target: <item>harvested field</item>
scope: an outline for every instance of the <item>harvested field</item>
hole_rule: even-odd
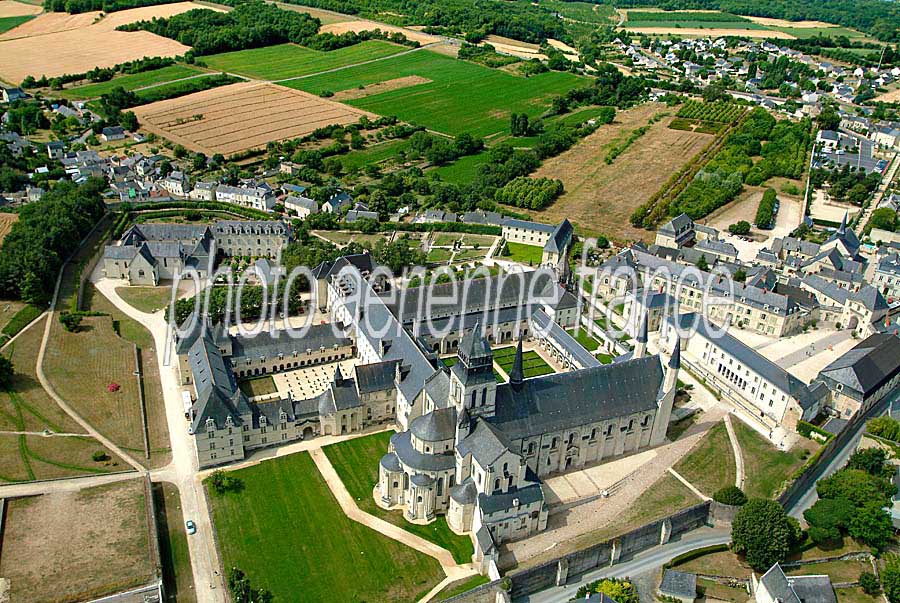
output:
[[[13,0],[0,0],[0,18],[20,16],[27,16],[40,14],[42,11],[42,7],[26,4]]]
[[[217,153],[230,154],[250,149],[264,147],[268,142],[300,137],[322,126],[338,123],[347,124],[355,122],[363,115],[375,118],[374,114],[295,90],[273,84],[245,82],[221,87],[136,108],[135,112],[144,128],[193,150],[211,154]]]
[[[276,1],[275,3],[279,8],[296,12],[300,12],[308,14],[313,17],[319,19],[325,25],[353,21],[356,17],[335,12],[316,8],[285,3]]]
[[[675,35],[683,37],[689,36],[706,37],[721,37],[728,36],[758,38],[796,39],[796,37],[786,32],[776,30],[760,29],[726,28],[680,27],[643,27],[627,26],[627,30],[638,34],[657,35]]]
[[[11,229],[13,224],[18,220],[18,214],[6,213],[0,213],[0,242],[2,242],[3,238],[8,234]]]
[[[342,101],[361,98],[390,91],[409,87],[421,84],[431,83],[432,80],[419,76],[406,76],[372,84],[361,88],[350,89],[336,93],[333,98],[335,101]]]
[[[753,22],[769,27],[785,27],[802,29],[813,28],[825,28],[836,27],[832,24],[818,21],[790,21],[782,19],[750,16],[746,16],[746,18]]]
[[[0,77],[18,83],[28,75],[53,77],[64,74],[85,72],[95,67],[109,67],[116,64],[149,56],[176,56],[184,54],[190,48],[175,41],[146,32],[115,32],[117,26],[136,21],[178,14],[202,6],[189,1],[134,9],[116,12],[94,23],[100,13],[95,12],[72,15],[61,13],[44,14],[0,36],[0,55],[6,59],[0,65]]]
[[[565,189],[564,195],[548,208],[539,212],[530,212],[532,217],[542,222],[557,223],[567,216],[578,228],[596,234],[602,234],[617,241],[638,240],[652,241],[653,232],[631,226],[629,219],[634,209],[655,193],[677,171],[712,139],[711,135],[669,129],[668,124],[673,118],[667,117],[652,125],[650,131],[636,141],[609,166],[604,160],[611,147],[637,128],[648,124],[649,117],[666,110],[662,104],[646,104],[617,114],[614,123],[602,127],[559,156],[547,160],[532,176],[562,179]]]
[[[875,98],[874,101],[879,102],[891,103],[894,102],[900,102],[900,88],[896,89],[888,92]]]
[[[422,45],[441,42],[443,40],[439,36],[423,33],[412,29],[389,25],[372,21],[359,20],[345,22],[326,24],[320,28],[319,33],[331,33],[338,35],[349,32],[353,32],[370,31],[378,29],[386,33],[400,33],[406,36],[410,41],[417,41]]]
[[[547,60],[547,56],[540,52],[539,46],[495,35],[490,35],[485,38],[485,42],[494,47],[498,52],[526,59],[537,58],[543,60]]]
[[[0,575],[9,578],[11,601],[28,601],[32,603],[56,603],[91,599],[148,583],[153,579],[155,564],[151,561],[145,487],[143,479],[130,479],[123,482],[71,492],[62,492],[8,501],[7,514],[3,534],[3,554],[0,560]]]

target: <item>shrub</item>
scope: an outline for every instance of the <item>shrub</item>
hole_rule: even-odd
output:
[[[105,451],[99,450],[92,453],[92,460],[96,462],[104,462],[110,459],[109,455]]]
[[[881,593],[881,586],[877,576],[870,572],[861,572],[859,579],[859,584],[865,593],[874,597]]]
[[[750,223],[746,220],[742,220],[738,222],[730,225],[728,229],[731,234],[738,235],[746,235],[750,233],[751,227]]]
[[[59,321],[67,332],[76,332],[79,330],[83,317],[79,314],[69,313],[67,312],[59,314]]]
[[[714,493],[713,498],[716,502],[723,504],[735,506],[743,506],[748,500],[744,492],[737,486],[732,485],[723,488]]]
[[[213,472],[210,479],[212,487],[216,494],[222,495],[228,492],[239,492],[243,489],[244,485],[241,479],[229,475],[224,471],[220,469]]]

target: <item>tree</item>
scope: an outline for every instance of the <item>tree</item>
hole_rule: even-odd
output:
[[[79,329],[83,319],[82,315],[73,313],[60,313],[59,320],[67,332],[77,332]]]
[[[885,568],[881,571],[881,582],[884,592],[890,603],[900,603],[900,561],[894,555],[887,559]]]
[[[250,580],[242,570],[232,567],[228,574],[227,584],[234,603],[270,603],[273,599],[272,595],[268,590],[262,589],[253,589]]]
[[[243,488],[243,481],[240,479],[230,475],[222,470],[217,470],[212,473],[210,480],[213,490],[218,494],[223,494],[227,492],[240,492]]]
[[[618,603],[639,603],[639,596],[636,588],[633,583],[627,580],[612,578],[605,578],[582,586],[577,590],[576,599],[585,599],[587,595],[601,593],[606,595],[614,600]]]
[[[713,498],[716,501],[723,504],[737,506],[742,506],[748,501],[747,497],[743,491],[738,487],[734,485],[730,485],[723,488],[714,493]]]
[[[856,514],[851,519],[848,531],[852,537],[865,543],[880,551],[891,541],[893,533],[893,527],[890,514],[878,503],[873,503],[856,510]]]
[[[123,112],[120,118],[119,122],[122,127],[131,132],[135,132],[139,127],[139,122],[136,116],[133,111]]]
[[[867,235],[873,228],[875,228],[891,232],[896,232],[898,225],[897,214],[893,209],[884,207],[873,211],[865,230]]]
[[[847,529],[851,519],[856,511],[852,503],[845,498],[838,499],[820,499],[811,507],[804,512],[804,517],[809,525],[809,536],[817,544],[840,541],[842,531]]]
[[[890,478],[894,471],[887,463],[887,454],[885,450],[880,448],[857,449],[849,458],[846,465],[847,469],[856,469],[864,471],[871,475],[878,477]]]
[[[876,502],[883,506],[890,504],[890,497],[896,493],[896,487],[888,481],[882,478],[873,476],[863,470],[844,468],[827,478],[820,480],[817,484],[817,493],[820,498],[829,499],[848,499],[855,507],[862,507],[872,502]]]
[[[0,356],[0,390],[9,390],[11,387],[14,374],[14,368],[12,362],[7,358],[3,356]]]
[[[865,593],[874,597],[881,593],[881,586],[877,576],[870,572],[861,572],[859,579],[859,584]]]
[[[702,271],[709,271],[709,265],[706,259],[705,254],[701,254],[699,258],[696,263],[697,268]]]
[[[750,233],[751,227],[750,223],[746,220],[742,220],[738,222],[730,225],[728,229],[731,234],[738,235],[746,235]]]
[[[824,130],[837,130],[841,121],[840,116],[835,109],[834,106],[829,104],[824,107],[817,117],[816,120],[819,129]]]
[[[787,516],[782,506],[776,501],[764,499],[750,499],[737,513],[732,524],[732,551],[743,555],[748,563],[756,570],[762,572],[766,571],[773,565],[784,560],[794,545],[798,543],[801,537],[801,531],[798,521]]]

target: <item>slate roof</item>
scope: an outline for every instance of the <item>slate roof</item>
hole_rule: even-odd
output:
[[[532,314],[530,320],[532,327],[532,332],[543,332],[582,366],[586,368],[601,365],[596,357],[587,350],[563,328],[549,317],[543,310],[539,309]],[[644,325],[646,329],[646,321]]]
[[[760,586],[765,589],[773,600],[778,600],[782,603],[836,603],[837,600],[829,576],[786,576],[779,564],[776,564],[760,578]]]
[[[568,219],[564,219],[553,231],[550,237],[544,247],[544,251],[556,253],[561,253],[570,243],[575,230]]]
[[[467,505],[474,504],[477,499],[478,492],[472,479],[468,477],[463,482],[452,487],[449,492],[452,499],[462,505]]]
[[[661,594],[668,596],[693,599],[697,597],[697,578],[696,574],[667,569],[664,572],[659,590]]]
[[[275,337],[268,331],[262,331],[255,335],[237,337],[233,338],[232,354],[233,362],[246,358],[256,358],[264,356],[270,358],[281,354],[286,357],[291,356],[295,353],[304,353],[308,350],[317,351],[323,347],[329,349],[335,346],[347,346],[352,345],[352,340],[347,337],[336,335],[334,331],[335,325],[330,323],[326,324],[311,325],[303,338],[299,339],[288,336],[284,331],[278,330]]]
[[[658,393],[665,377],[659,355],[655,355],[612,364],[527,379],[516,389],[510,384],[502,384],[497,387],[496,415],[489,420],[508,437],[513,440],[656,409]]]
[[[252,414],[247,398],[237,386],[231,371],[208,331],[203,337],[197,339],[190,349],[188,360],[193,375],[197,398],[192,408],[193,416],[192,428],[195,434],[205,432],[207,419],[212,418],[218,428],[222,428],[229,416],[236,427],[243,423],[241,415]]]
[[[519,506],[525,506],[544,500],[544,495],[541,487],[539,483],[532,483],[523,487],[513,488],[504,493],[489,495],[482,493],[478,495],[479,506],[483,513],[488,515],[513,508],[516,501]]]
[[[394,384],[394,378],[396,374],[397,360],[360,365],[356,365],[354,368],[355,379],[359,393],[364,394],[381,391],[393,388]]]
[[[695,250],[706,251],[729,256],[730,257],[737,257],[738,253],[737,249],[731,244],[726,242],[707,239],[697,242],[694,248]]]
[[[890,334],[876,333],[864,340],[820,371],[820,376],[825,376],[843,385],[845,389],[849,388],[862,394],[863,399],[878,389],[900,371],[900,339]]]
[[[395,453],[402,464],[414,470],[425,471],[441,471],[453,469],[455,465],[455,454],[425,454],[416,450],[411,443],[411,435],[409,430],[392,435],[390,441]]]
[[[120,260],[130,260],[134,258],[137,253],[137,247],[129,245],[109,245],[105,247],[103,258],[105,259]]]
[[[317,397],[319,414],[324,416],[333,414],[338,411],[361,407],[362,404],[358,396],[355,384],[352,379],[346,379],[341,376],[339,365],[335,371],[335,378],[326,390]]]
[[[455,435],[456,421],[457,418],[455,406],[438,409],[418,417],[409,423],[409,431],[419,440],[426,442],[437,442],[454,439]]]
[[[669,236],[675,236],[679,233],[684,234],[685,232],[693,227],[693,222],[690,217],[683,213],[659,227],[659,232]]]
[[[556,229],[558,227],[551,224],[547,224],[511,218],[507,218],[503,220],[503,226],[513,228],[518,228],[528,230],[532,230],[552,234]]]
[[[511,449],[511,444],[504,434],[485,420],[479,417],[474,420],[475,425],[467,437],[460,442],[457,447],[459,454],[464,457],[470,454],[483,468],[491,465],[502,455]]]

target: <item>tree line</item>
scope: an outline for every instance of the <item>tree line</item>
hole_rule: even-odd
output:
[[[105,213],[106,209],[101,194],[106,188],[106,182],[101,179],[91,179],[80,187],[68,181],[59,182],[39,201],[25,205],[19,212],[19,219],[0,245],[0,297],[8,299],[21,299],[35,305],[45,304],[51,297],[59,270],[67,257],[77,249],[80,242]]]

